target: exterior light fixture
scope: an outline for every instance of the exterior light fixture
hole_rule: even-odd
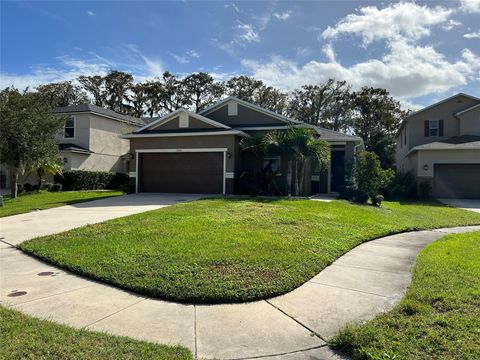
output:
[[[428,171],[429,167],[426,163],[423,167],[424,171]]]

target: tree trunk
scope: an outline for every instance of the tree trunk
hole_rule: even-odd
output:
[[[292,166],[292,161],[290,158],[287,162],[287,193],[290,197],[292,189],[292,180],[293,176],[292,171],[293,173]]]
[[[299,158],[295,157],[294,168],[294,196],[298,196],[299,182],[298,184],[299,179],[298,166],[298,159]]]
[[[37,171],[38,183],[37,182],[38,186],[38,191],[40,191],[42,183],[42,180],[44,173],[42,170],[38,169]]]
[[[18,169],[13,167],[11,167],[11,180],[10,184],[11,188],[11,197],[12,199],[17,198],[17,194],[18,176]]]
[[[299,187],[298,191],[299,195],[303,195],[304,180],[305,166],[305,159],[302,159],[301,163],[300,161],[300,176]]]

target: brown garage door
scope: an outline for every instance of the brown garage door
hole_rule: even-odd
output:
[[[434,169],[433,195],[437,197],[452,198],[469,198],[480,199],[480,164],[435,164]]]
[[[223,152],[210,152],[190,153],[187,152],[183,153],[139,153],[139,192],[146,192],[175,193],[188,193],[219,194],[223,192],[223,162]]]

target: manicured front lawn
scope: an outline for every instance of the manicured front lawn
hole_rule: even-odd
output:
[[[194,358],[188,349],[178,346],[159,345],[135,340],[125,337],[120,337],[84,330],[79,330],[44,320],[33,318],[11,309],[0,307],[0,359],[86,359],[92,360],[115,359],[148,359],[171,360],[189,360]]]
[[[447,236],[439,241],[431,244],[421,252],[417,260],[411,284],[404,299],[390,312],[382,315],[360,326],[347,328],[334,338],[332,346],[343,350],[355,359],[388,359],[384,354],[389,354],[391,359],[395,354],[397,359],[439,360],[444,359],[473,360],[480,359],[480,232]]]
[[[403,231],[455,225],[480,224],[480,214],[434,204],[403,204],[396,202],[385,202],[383,208],[355,205],[342,201],[327,203],[307,200],[262,201],[210,199],[187,203],[84,227],[59,234],[32,240],[21,244],[21,248],[46,260],[79,273],[141,293],[161,298],[185,302],[235,302],[266,298],[292,290],[311,278],[341,255],[362,242],[388,234]]]
[[[2,217],[29,212],[38,209],[47,209],[86,201],[109,197],[121,195],[124,193],[120,191],[81,191],[53,192],[42,191],[32,193],[20,194],[16,199],[12,199],[8,196],[4,196],[4,206],[0,208],[0,217]]]

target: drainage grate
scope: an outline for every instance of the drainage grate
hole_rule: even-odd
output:
[[[54,272],[50,271],[44,271],[46,272],[41,272],[36,275],[40,276],[50,276],[54,274]]]
[[[6,296],[11,297],[17,297],[22,296],[27,294],[27,292],[25,291],[12,291],[11,293]]]

